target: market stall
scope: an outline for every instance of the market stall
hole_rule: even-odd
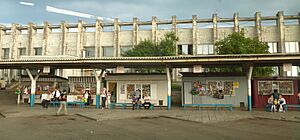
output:
[[[298,95],[297,97],[298,91],[298,79],[300,78],[292,77],[267,77],[263,78],[253,78],[253,82],[252,86],[253,92],[253,103],[254,107],[261,108],[265,108],[267,104],[267,101],[271,94],[273,93],[274,89],[277,89],[279,93],[283,95],[283,98],[287,99],[286,100],[287,104],[298,104]]]

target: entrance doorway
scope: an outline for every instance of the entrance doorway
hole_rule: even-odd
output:
[[[110,91],[111,95],[111,101],[112,103],[116,103],[117,95],[116,97],[117,93],[117,83],[115,82],[109,82],[108,87],[108,91]]]

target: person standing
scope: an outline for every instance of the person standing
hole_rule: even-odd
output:
[[[274,89],[274,92],[272,94],[274,98],[275,111],[278,111],[279,107],[279,106],[278,102],[280,93],[279,94],[278,89]]]
[[[298,104],[300,104],[300,91],[298,94]]]
[[[268,98],[268,103],[267,107],[268,111],[273,112],[275,111],[274,99],[273,95],[269,95],[271,96]]]
[[[68,114],[67,111],[67,102],[66,95],[62,94],[63,95],[59,96],[58,101],[60,102],[60,106],[57,112],[56,113],[57,117],[58,116],[62,108],[64,107],[64,114],[67,115]]]
[[[83,103],[84,101],[85,105],[88,105],[89,101],[88,99],[89,95],[88,91],[89,92],[88,90],[85,90],[85,92],[83,96]]]
[[[15,93],[17,96],[17,104],[20,104],[20,96],[21,92],[20,88],[16,88],[18,89],[15,91]]]
[[[107,93],[106,106],[106,108],[108,108],[111,102],[111,94],[109,90]]]
[[[104,109],[106,105],[105,106],[106,102],[107,92],[106,88],[103,88],[101,95],[102,109]]]

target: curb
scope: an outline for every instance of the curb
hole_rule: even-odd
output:
[[[275,120],[280,121],[291,122],[300,123],[300,121],[289,120],[285,119],[277,119],[264,117],[256,117],[256,116],[254,117],[258,119],[262,119]]]
[[[95,121],[99,121],[97,119],[83,115],[82,114],[76,113],[75,115],[86,118],[87,119]]]
[[[0,116],[3,116],[1,117],[6,118],[6,116],[1,113],[0,112]]]

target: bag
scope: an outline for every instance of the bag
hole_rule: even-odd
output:
[[[281,104],[278,111],[279,112],[283,112],[283,108]]]

